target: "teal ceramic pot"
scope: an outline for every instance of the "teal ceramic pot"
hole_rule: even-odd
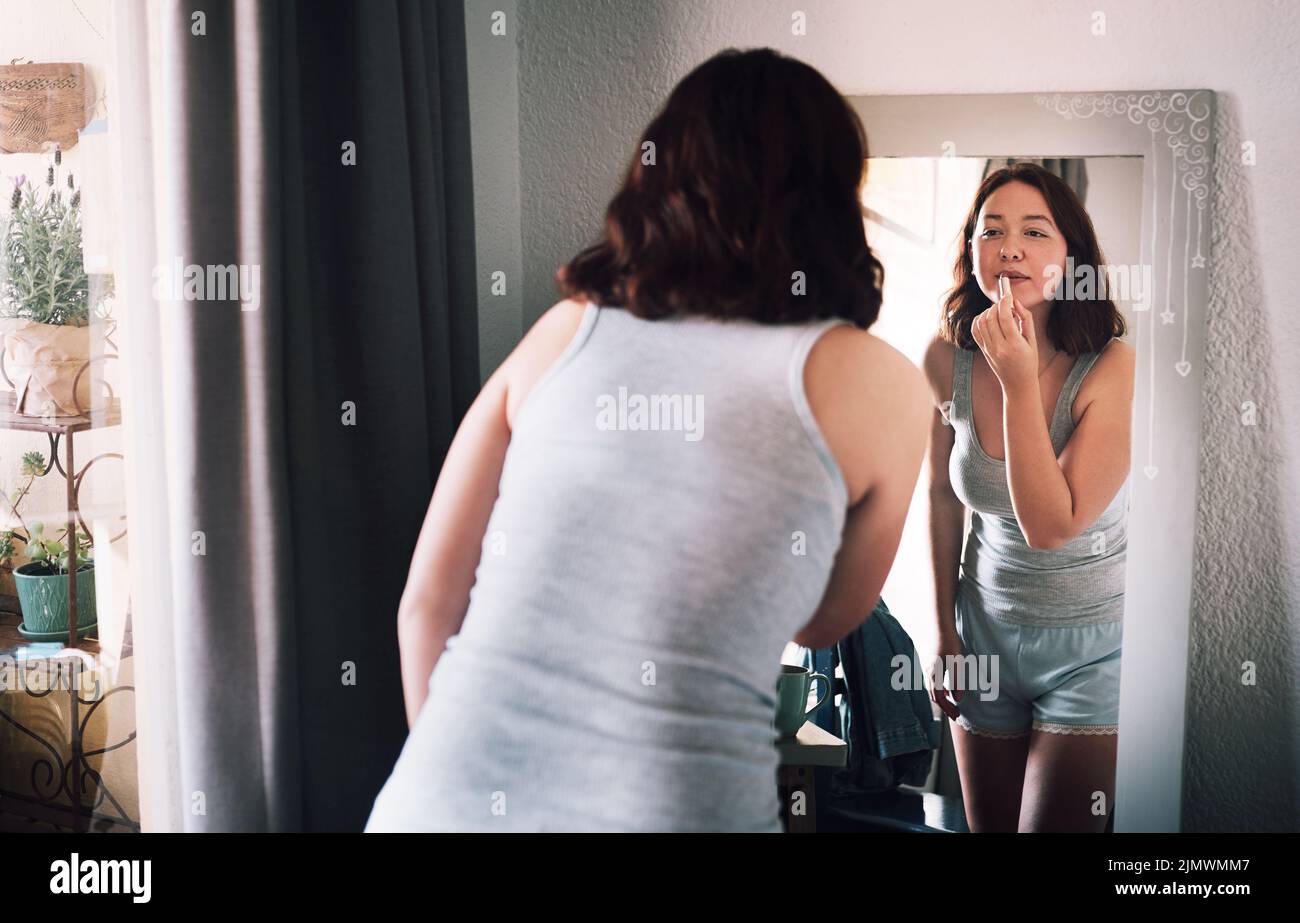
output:
[[[66,574],[48,576],[38,573],[43,566],[36,562],[30,562],[15,569],[13,573],[23,616],[23,627],[32,632],[47,632],[68,631],[68,578]],[[77,590],[77,628],[86,627],[96,622],[96,602],[93,563],[78,567],[76,576]]]

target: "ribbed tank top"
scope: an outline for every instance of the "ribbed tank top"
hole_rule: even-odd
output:
[[[847,493],[843,477],[809,409],[803,386],[804,361],[818,336],[841,320],[782,326],[698,317],[641,320],[622,309],[588,305],[573,341],[530,392],[518,413],[462,630],[450,639],[429,680],[429,696],[366,829],[513,830],[739,830],[779,832],[774,717],[779,662],[784,646],[815,612],[828,583],[846,515]]]
[[[1097,520],[1065,545],[1055,549],[1030,549],[1014,514],[1004,461],[994,459],[983,450],[976,435],[971,406],[972,350],[955,349],[952,402],[949,417],[955,439],[949,462],[950,483],[956,496],[973,512],[961,567],[958,591],[976,594],[983,610],[991,616],[1021,624],[1054,626],[1081,625],[1122,619],[1130,482],[1128,478]],[[1072,407],[1083,380],[1100,355],[1099,351],[1078,355],[1058,397],[1049,431],[1054,453],[1059,457],[1074,430]]]

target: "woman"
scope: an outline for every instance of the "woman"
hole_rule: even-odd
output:
[[[684,77],[646,131],[606,216],[604,237],[556,274],[565,298],[547,311],[484,386],[448,451],[414,555],[397,622],[410,736],[372,811],[366,830],[780,830],[773,721],[780,654],[788,641],[825,647],[847,634],[871,612],[893,559],[927,439],[928,395],[921,371],[867,330],[879,312],[882,270],[866,244],[858,195],[866,154],[862,126],[840,95],[816,70],[767,49],[719,54]]]
[[[1038,165],[1019,163],[990,174],[981,184],[964,225],[953,290],[946,299],[940,332],[927,350],[925,365],[935,404],[952,410],[933,414],[930,454],[931,527],[942,664],[968,667],[967,674],[933,686],[934,700],[954,722],[953,734],[968,823],[972,830],[1103,830],[1113,804],[1135,351],[1122,340],[1124,320],[1107,297],[1066,301],[1055,298],[1065,274],[1103,263],[1089,215],[1067,184]],[[971,527],[959,573],[965,507],[971,508]],[[996,688],[972,689],[976,677],[997,678]]]

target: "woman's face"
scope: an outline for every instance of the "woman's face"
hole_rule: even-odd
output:
[[[1025,183],[1011,180],[993,191],[982,205],[970,245],[972,262],[979,288],[992,302],[998,299],[998,276],[1005,273],[1011,283],[1011,292],[1027,310],[1044,303],[1064,274],[1068,245],[1053,220],[1047,202],[1039,190]]]

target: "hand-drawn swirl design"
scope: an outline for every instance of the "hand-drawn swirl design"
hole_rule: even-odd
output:
[[[1036,103],[1067,119],[1081,119],[1100,115],[1109,118],[1127,118],[1133,125],[1145,125],[1153,135],[1162,136],[1172,153],[1181,186],[1191,193],[1199,208],[1203,208],[1208,195],[1210,120],[1211,108],[1206,92],[1176,92],[1124,93],[1037,94],[1034,98]]]

